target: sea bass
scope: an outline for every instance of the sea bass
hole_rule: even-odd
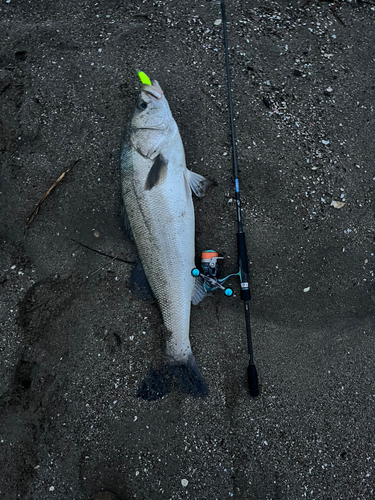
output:
[[[192,191],[198,196],[204,195],[208,182],[205,178],[187,169],[183,145],[176,122],[173,118],[168,103],[160,86],[155,80],[151,85],[142,85],[135,110],[126,131],[121,153],[121,173],[122,193],[125,210],[124,219],[125,227],[135,241],[145,275],[160,308],[166,332],[165,345],[166,364],[162,369],[151,369],[138,391],[138,396],[151,400],[160,398],[170,390],[170,382],[174,377],[183,392],[196,396],[205,396],[208,391],[204,380],[192,354],[189,335],[191,301],[196,304],[204,295],[201,282],[193,277],[191,272],[195,265],[195,222]]]

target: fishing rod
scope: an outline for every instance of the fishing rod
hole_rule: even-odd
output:
[[[218,260],[223,259],[215,250],[206,250],[202,252],[201,265],[202,272],[196,268],[192,269],[192,274],[196,279],[200,279],[206,293],[217,289],[221,289],[227,297],[233,296],[233,291],[231,288],[225,288],[224,285],[228,278],[235,276],[239,276],[241,287],[241,298],[244,302],[249,362],[247,373],[249,393],[254,397],[258,396],[259,392],[257,371],[254,362],[250,317],[250,302],[251,296],[249,286],[249,270],[246,244],[241,215],[241,204],[238,175],[238,169],[237,154],[231,90],[231,82],[228,50],[225,8],[224,0],[221,3],[226,67],[228,98],[230,118],[232,145],[233,166],[235,181],[235,187],[238,225],[237,239],[239,272],[231,274],[221,279],[218,278]],[[199,297],[198,301],[202,299],[204,297]]]
[[[258,396],[259,392],[257,371],[254,362],[250,317],[249,303],[251,298],[249,286],[249,270],[245,236],[243,229],[241,214],[241,204],[238,175],[237,151],[236,146],[235,130],[231,89],[231,81],[229,61],[226,18],[225,3],[221,0],[221,5],[223,28],[223,32],[225,55],[228,97],[232,144],[233,169],[234,173],[238,227],[237,237],[239,273],[241,288],[241,298],[244,302],[248,349],[249,359],[249,363],[247,371],[249,392],[254,397]]]
[[[258,378],[257,371],[254,362],[250,317],[250,308],[249,304],[251,298],[249,286],[249,270],[246,244],[241,215],[241,204],[238,175],[238,169],[232,97],[227,37],[225,6],[224,1],[221,2],[226,68],[228,96],[232,143],[233,168],[234,172],[238,227],[237,238],[239,272],[231,274],[221,279],[218,278],[218,260],[223,259],[215,250],[206,250],[202,252],[201,263],[201,271],[195,267],[192,271],[192,274],[195,278],[200,280],[205,292],[210,292],[220,288],[227,297],[233,296],[233,290],[230,288],[225,288],[224,284],[231,276],[239,276],[241,287],[241,298],[244,302],[249,362],[247,370],[248,386],[251,396],[255,397],[259,395]],[[199,297],[198,301],[202,299],[204,297]]]

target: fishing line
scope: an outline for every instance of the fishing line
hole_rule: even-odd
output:
[[[237,155],[233,109],[230,71],[227,36],[226,14],[224,1],[221,1],[221,5],[223,28],[223,38],[225,53],[228,99],[230,119],[232,146],[233,168],[235,180],[235,186],[237,213],[238,229],[237,235],[238,255],[239,273],[241,288],[241,298],[244,302],[247,337],[249,360],[247,372],[249,392],[254,397],[258,396],[259,392],[257,371],[254,362],[251,327],[250,320],[250,308],[249,303],[251,298],[249,286],[249,278],[248,261],[245,237],[241,216],[241,204],[238,174],[238,168]]]

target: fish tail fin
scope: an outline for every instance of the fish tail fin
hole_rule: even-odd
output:
[[[208,388],[201,372],[196,363],[193,355],[191,354],[185,363],[172,364],[169,369],[170,372],[177,381],[180,389],[183,393],[191,395],[194,397],[204,397],[208,395]]]
[[[150,401],[154,401],[161,398],[167,394],[171,391],[171,383],[169,373],[168,374],[169,369],[165,368],[157,369],[151,368],[146,376],[142,382],[137,392],[137,396],[145,400]]]
[[[204,397],[208,395],[208,389],[201,372],[196,363],[193,355],[190,355],[186,362],[179,362],[159,369],[151,368],[137,391],[137,397],[141,398],[148,401],[154,401],[159,399],[171,392],[172,386],[172,377],[176,380],[181,392],[196,397]]]

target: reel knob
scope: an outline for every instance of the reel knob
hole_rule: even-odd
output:
[[[192,269],[191,273],[193,277],[197,277],[201,274],[200,273],[199,269],[195,268],[193,269]]]
[[[233,294],[233,290],[230,288],[226,288],[224,292],[224,293],[227,297],[231,297]]]

